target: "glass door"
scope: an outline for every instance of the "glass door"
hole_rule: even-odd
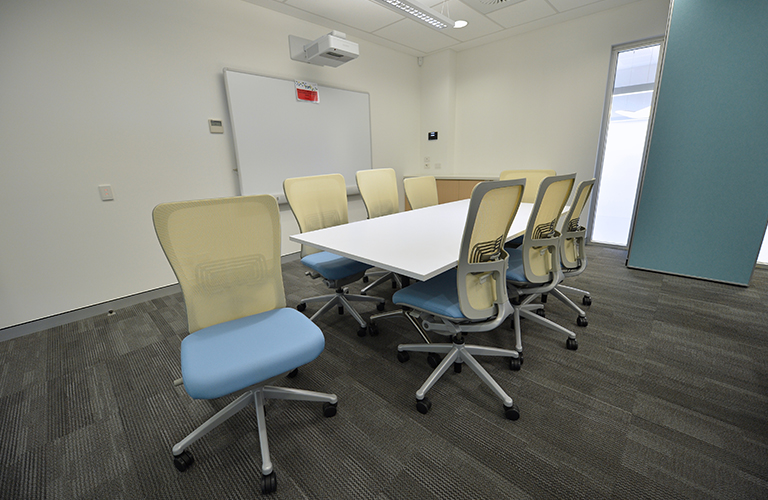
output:
[[[597,243],[623,247],[627,246],[633,218],[654,92],[661,40],[654,40],[628,45],[614,47],[611,58],[611,69],[610,80],[612,84],[606,98],[606,111],[604,116],[596,172],[596,193],[594,197],[594,208],[591,212],[589,241]]]

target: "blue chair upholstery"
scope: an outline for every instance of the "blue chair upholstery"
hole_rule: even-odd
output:
[[[277,481],[269,453],[264,406],[266,398],[323,402],[324,416],[335,416],[337,397],[331,394],[266,385],[282,374],[296,375],[299,367],[315,360],[323,352],[325,341],[322,331],[300,312],[286,308],[280,261],[280,228],[278,207],[274,197],[263,195],[160,204],[153,210],[153,220],[158,238],[181,287],[185,302],[189,334],[181,342],[181,382],[190,397],[197,399],[212,399],[243,392],[239,396],[178,443],[172,449],[175,467],[183,473],[194,461],[188,447],[251,403],[255,404],[262,460],[262,493],[276,491]]]
[[[293,309],[281,308],[211,326],[195,332],[184,338],[181,345],[181,370],[186,392],[194,399],[213,399],[228,395],[291,371],[316,359],[324,349],[325,341],[321,330],[304,315]]]
[[[517,351],[485,346],[467,345],[464,340],[465,333],[490,331],[501,325],[513,312],[506,291],[506,279],[507,255],[502,246],[520,204],[525,180],[513,180],[478,183],[473,189],[458,258],[458,268],[454,268],[426,281],[415,283],[396,292],[393,296],[393,302],[405,310],[405,316],[415,322],[414,317],[419,319],[421,329],[451,337],[451,343],[401,344],[398,348],[398,359],[402,362],[409,360],[409,352],[425,352],[434,370],[416,393],[417,411],[427,413],[432,406],[426,394],[452,364],[458,373],[465,364],[502,400],[506,418],[513,420],[519,419],[519,409],[512,399],[480,364],[474,355],[509,357],[511,369],[519,369]],[[440,361],[439,354],[446,354]]]
[[[325,251],[316,253],[305,256],[301,260],[302,264],[329,280],[338,281],[342,280],[351,276],[363,273],[373,266]]]

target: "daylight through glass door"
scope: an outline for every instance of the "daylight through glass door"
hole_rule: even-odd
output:
[[[597,243],[626,247],[631,229],[650,116],[660,49],[660,42],[639,46],[614,48],[612,56],[613,70],[613,86],[607,97],[608,111],[602,128],[601,141],[602,149],[598,157],[595,205],[592,218],[590,240]]]

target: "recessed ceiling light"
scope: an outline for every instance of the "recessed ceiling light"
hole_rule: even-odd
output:
[[[468,25],[468,22],[464,20],[456,20],[454,24],[454,28],[462,28]]]

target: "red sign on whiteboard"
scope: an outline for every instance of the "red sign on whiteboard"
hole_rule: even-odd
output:
[[[319,97],[318,84],[304,81],[295,80],[297,100],[310,102],[319,103]]]

